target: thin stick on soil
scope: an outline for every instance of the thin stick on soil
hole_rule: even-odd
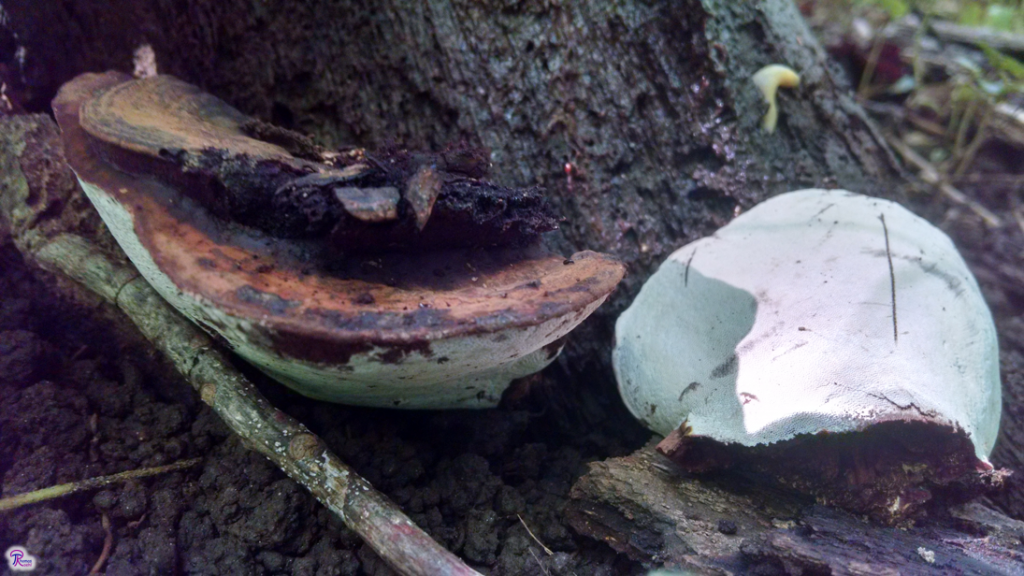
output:
[[[985,223],[994,228],[1002,226],[1002,220],[996,215],[976,201],[968,197],[962,192],[950,184],[940,173],[936,167],[915,152],[897,137],[892,135],[886,135],[886,139],[893,148],[901,155],[905,162],[918,170],[918,176],[926,183],[936,187],[947,197],[955,202],[966,206],[978,215]]]
[[[106,533],[103,546],[100,557],[97,560],[88,574],[90,575],[99,574],[110,555],[113,543],[113,533],[112,533],[109,519],[106,513],[102,513],[101,519],[101,523]]]
[[[318,500],[338,515],[373,548],[375,552],[402,574],[417,575],[449,574],[458,575],[477,574],[454,555],[443,548],[417,527],[395,506],[324,447],[322,441],[294,419],[275,409],[228,360],[211,340],[169,306],[142,278],[137,276],[120,286],[97,283],[102,279],[123,278],[129,274],[77,236],[63,235],[35,252],[37,261],[54,271],[61,272],[115,303],[154,345],[167,356],[236,434],[273,461],[292,478],[309,489]]]
[[[73,280],[107,302],[116,305],[176,368],[242,440],[279,466],[288,476],[308,489],[324,505],[334,512],[395,570],[404,575],[474,575],[479,574],[420,530],[405,514],[347,466],[297,420],[274,408],[234,366],[213,340],[166,303],[118,250],[103,249],[114,244],[103,227],[86,237],[69,231],[82,229],[60,223],[59,214],[40,216],[50,203],[29,201],[41,195],[52,198],[62,194],[81,195],[80,189],[72,192],[46,189],[48,184],[58,179],[22,173],[19,157],[31,148],[23,145],[25,134],[50,133],[56,141],[56,130],[49,118],[25,120],[13,117],[0,120],[0,169],[0,189],[7,188],[0,198],[0,209],[9,222],[14,241],[26,259],[59,276]],[[47,165],[69,170],[61,157],[51,157]],[[73,203],[65,198],[61,205]]]
[[[27,505],[54,499],[80,492],[99,488],[133,479],[163,474],[191,467],[201,462],[201,457],[177,462],[169,465],[127,471],[111,475],[58,485],[0,499],[0,512],[12,510]]]
[[[885,40],[879,33],[876,37],[868,56],[857,90],[857,96],[862,100],[867,100],[869,97],[869,92],[876,67],[885,44]]]
[[[994,107],[988,105],[976,129],[975,136],[967,146],[961,157],[953,174],[953,178],[957,179],[961,178],[967,169],[973,162],[975,156],[978,150],[987,139],[987,131],[992,119]]]
[[[538,539],[530,529],[522,517],[523,516],[516,514],[519,520],[528,533],[531,538],[545,551],[548,556],[553,555],[553,551],[551,550]]]
[[[550,573],[543,564],[540,559],[532,549],[528,549],[531,554],[545,576],[550,576]]]

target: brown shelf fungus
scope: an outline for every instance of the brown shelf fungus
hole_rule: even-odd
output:
[[[510,381],[543,368],[559,353],[564,336],[599,306],[623,277],[624,267],[612,258],[586,250],[567,259],[545,253],[535,240],[558,223],[537,189],[508,189],[481,180],[487,162],[464,149],[424,155],[392,150],[375,157],[362,151],[326,152],[299,135],[254,121],[195,87],[165,75],[136,80],[118,73],[82,75],[63,87],[53,103],[69,162],[111,232],[147,281],[178,310],[212,334],[222,337],[239,355],[298,392],[314,398],[360,405],[412,408],[492,407]]]
[[[805,190],[777,196],[754,207],[709,237],[691,243],[671,255],[618,320],[613,361],[622,396],[633,414],[651,429],[667,436],[659,448],[692,471],[734,466],[770,476],[829,501],[892,523],[917,511],[935,490],[956,486],[966,495],[999,479],[988,460],[998,433],[1001,405],[998,348],[993,320],[975,280],[947,235],[894,202],[838,190]]]

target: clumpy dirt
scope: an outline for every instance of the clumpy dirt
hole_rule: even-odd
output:
[[[102,319],[101,311],[67,301],[32,275],[5,234],[0,244],[0,429],[2,494],[9,495],[66,482],[197,457],[202,461],[192,468],[33,505],[0,515],[0,546],[23,545],[39,560],[41,574],[87,574],[103,553],[107,520],[112,534],[110,553],[100,572],[108,574],[381,575],[393,573],[358,537],[262,456],[248,450],[161,360],[150,355],[134,336]],[[354,408],[307,401],[246,368],[274,404],[303,421],[343,459],[397,503],[433,537],[480,570],[494,574],[638,574],[641,568],[601,543],[576,535],[561,516],[570,487],[589,461],[627,453],[636,445],[625,445],[606,430],[567,426],[563,411],[545,407],[540,398],[556,394],[550,376],[537,376],[521,384],[515,399],[495,411],[405,412]]]

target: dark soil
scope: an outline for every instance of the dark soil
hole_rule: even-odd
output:
[[[387,574],[393,573],[336,518],[262,456],[247,450],[177,376],[90,308],[68,302],[32,276],[7,238],[0,246],[0,460],[4,496],[96,476],[201,457],[203,462],[194,468],[35,505],[0,516],[0,544],[22,544],[39,560],[42,574],[86,574],[101,555],[105,537],[102,517],[109,519],[114,544],[104,568],[106,574]],[[397,503],[433,537],[478,568],[494,574],[636,574],[641,568],[600,543],[577,535],[561,517],[570,488],[590,460],[625,454],[631,449],[605,432],[573,433],[560,409],[542,407],[554,381],[542,375],[522,384],[516,401],[498,410],[467,412],[405,412],[363,409],[311,402],[251,372],[273,403],[303,421],[341,457]]]

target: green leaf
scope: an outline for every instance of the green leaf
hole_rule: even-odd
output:
[[[904,17],[909,11],[909,6],[907,0],[871,0],[869,3],[875,4],[887,12],[891,20],[895,20]]]
[[[996,69],[1011,75],[1017,79],[1024,79],[1024,63],[1017,59],[1002,53],[985,44],[979,44],[982,50],[988,59],[989,63]]]
[[[981,26],[985,15],[984,8],[981,4],[968,3],[964,6],[961,9],[958,16],[959,24],[964,26],[975,27]]]
[[[988,7],[984,19],[984,25],[995,30],[1007,32],[1012,32],[1015,26],[1015,22],[1017,15],[1015,9],[1009,6],[995,4]]]

